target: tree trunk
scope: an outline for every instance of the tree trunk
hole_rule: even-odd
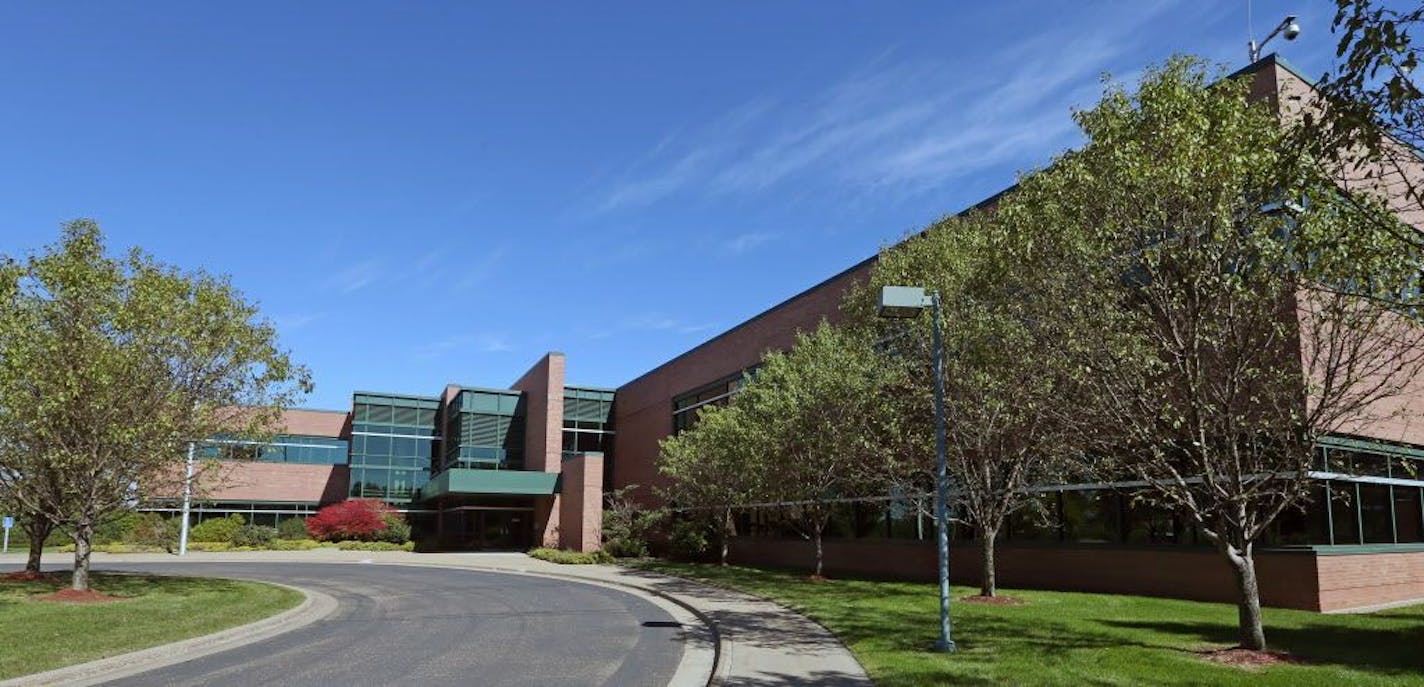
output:
[[[40,514],[34,514],[24,526],[26,532],[29,539],[29,551],[25,571],[37,574],[41,571],[41,560],[44,545],[53,528],[52,521]]]
[[[732,536],[734,536],[735,530],[731,509],[726,509],[724,513],[720,550],[720,565],[724,567],[728,565],[729,543]]]
[[[980,527],[981,553],[981,586],[980,595],[986,597],[996,597],[996,579],[995,546],[997,531],[984,527]]]
[[[75,549],[75,561],[71,588],[77,591],[89,591],[89,569],[93,528],[92,522],[85,520],[75,527],[74,533]]]
[[[1262,621],[1262,617],[1258,586],[1251,545],[1247,544],[1242,550],[1230,544],[1224,544],[1223,550],[1234,571],[1238,585],[1240,596],[1238,603],[1239,635],[1240,647],[1263,652],[1267,648]]]
[[[822,528],[818,527],[814,531],[815,561],[815,570],[814,575],[817,577],[823,577],[823,545]]]

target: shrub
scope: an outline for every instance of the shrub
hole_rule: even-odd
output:
[[[659,509],[647,509],[631,495],[638,485],[629,485],[611,492],[605,497],[602,529],[604,541],[603,549],[618,557],[639,557],[647,555],[648,533],[665,518],[666,512]]]
[[[281,539],[279,538],[271,542],[268,546],[271,550],[280,551],[302,551],[320,548],[325,545],[312,539]]]
[[[223,518],[217,518],[205,520],[194,527],[190,531],[189,538],[190,542],[231,542],[236,533],[246,525],[246,520],[240,515],[235,513]]]
[[[233,533],[231,543],[237,547],[267,548],[277,538],[277,529],[272,527],[256,525],[245,525]]]
[[[139,513],[127,530],[124,542],[140,546],[158,548],[166,550],[171,549],[176,542],[178,534],[173,522],[154,512]]]
[[[303,540],[308,539],[309,535],[305,518],[297,517],[282,520],[277,526],[278,538],[284,540]]]
[[[319,541],[384,541],[388,536],[399,537],[401,542],[409,539],[409,528],[394,509],[378,500],[370,499],[353,499],[326,506],[305,521],[310,537]],[[387,531],[394,528],[395,532],[388,535]]]
[[[605,541],[602,549],[615,558],[630,558],[643,557],[648,554],[647,546],[645,542],[637,540],[619,538]]]
[[[695,519],[675,522],[670,529],[668,541],[669,555],[676,559],[693,561],[702,559],[710,549],[709,529],[708,524]]]
[[[338,542],[337,548],[341,550],[366,551],[414,551],[414,542],[395,543],[382,541],[362,541],[349,540]]]
[[[614,559],[612,555],[605,551],[585,552],[579,552],[548,548],[536,548],[527,552],[531,557],[553,563],[566,565],[603,564],[613,563]]]
[[[377,535],[380,541],[398,544],[403,544],[411,540],[411,527],[399,513],[388,513],[383,515],[382,519],[386,526],[385,530]]]

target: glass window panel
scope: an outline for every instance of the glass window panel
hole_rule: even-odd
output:
[[[1129,500],[1127,538],[1128,543],[1145,544],[1165,544],[1170,545],[1179,543],[1179,529],[1175,518],[1169,510],[1157,507],[1147,502]]]
[[[1387,455],[1357,452],[1354,456],[1353,474],[1363,476],[1388,477],[1389,469]]]
[[[392,440],[392,455],[405,457],[409,457],[417,455],[417,439],[406,437],[400,437]]]
[[[368,436],[366,439],[366,445],[365,454],[369,456],[385,456],[390,455],[391,449],[391,438],[383,436]]]
[[[1415,543],[1424,542],[1424,514],[1421,514],[1421,489],[1414,487],[1396,487],[1394,489],[1396,523],[1398,535],[1398,542],[1403,543]]]
[[[1360,484],[1359,488],[1361,513],[1365,543],[1394,543],[1390,488],[1386,485]]]
[[[369,421],[376,424],[389,424],[393,422],[394,408],[389,406],[371,406]]]
[[[1359,544],[1359,531],[1356,516],[1354,491],[1352,483],[1336,482],[1329,482],[1332,497],[1330,501],[1330,511],[1333,523],[1334,544],[1338,545],[1347,544]]]
[[[1063,514],[1066,537],[1068,541],[1084,543],[1106,543],[1118,541],[1120,532],[1118,524],[1120,519],[1114,492],[1104,490],[1098,491],[1063,491]]]

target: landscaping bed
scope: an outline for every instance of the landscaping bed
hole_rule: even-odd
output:
[[[936,654],[930,650],[938,633],[938,588],[933,584],[831,579],[823,583],[807,582],[804,572],[781,572],[744,568],[659,562],[639,562],[638,567],[726,586],[777,601],[822,623],[846,643],[879,686],[900,687],[952,684],[1081,684],[1424,685],[1424,605],[1367,614],[1328,615],[1283,609],[1265,609],[1267,639],[1274,654],[1269,660],[1228,651],[1235,643],[1237,610],[1231,605],[1129,596],[1023,590],[1006,592],[1021,604],[961,603],[961,598],[977,593],[977,589],[954,586],[953,622],[958,654]]]
[[[35,580],[19,575],[0,575],[0,679],[44,671],[190,638],[249,623],[297,606],[304,597],[294,590],[262,583],[220,579],[101,573],[91,575],[92,594],[69,592],[70,575],[66,573],[45,573]]]

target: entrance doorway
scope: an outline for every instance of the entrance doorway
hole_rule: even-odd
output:
[[[532,543],[534,513],[532,509],[477,507],[466,506],[443,511],[445,537],[441,548],[465,550],[527,550]]]

